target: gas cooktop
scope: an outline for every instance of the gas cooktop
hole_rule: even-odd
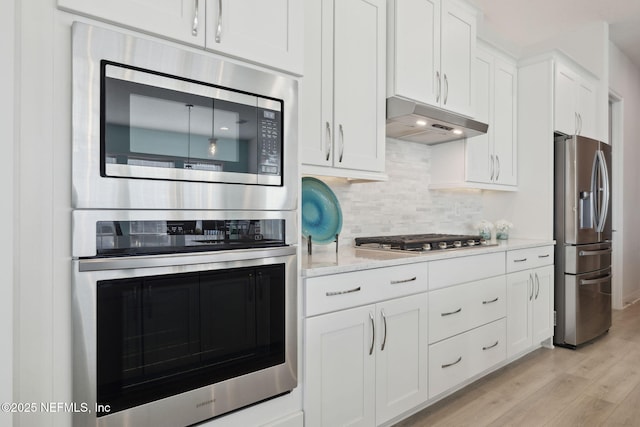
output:
[[[478,235],[433,234],[412,234],[410,235],[376,236],[372,237],[359,237],[355,238],[355,246],[361,248],[395,251],[424,252],[439,250],[448,250],[470,248],[481,246],[495,246]]]

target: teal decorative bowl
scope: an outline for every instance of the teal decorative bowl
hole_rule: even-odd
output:
[[[302,203],[301,207],[302,221],[301,227],[302,235],[306,238],[311,237],[312,243],[321,244],[328,244],[334,242],[342,227],[342,214],[340,205],[337,198],[333,192],[324,182],[312,177],[304,177],[302,180]]]

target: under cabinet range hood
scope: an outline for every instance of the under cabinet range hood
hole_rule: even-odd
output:
[[[408,141],[429,144],[437,144],[485,134],[488,128],[487,124],[434,107],[397,97],[389,97],[386,101],[386,136]]]

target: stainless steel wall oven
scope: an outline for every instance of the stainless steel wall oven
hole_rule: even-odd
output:
[[[110,426],[172,426],[189,425],[290,391],[297,386],[296,300],[297,278],[296,246],[288,245],[288,236],[296,236],[295,212],[129,211],[86,211],[74,211],[73,312],[74,338],[74,401],[86,403],[92,411],[76,414],[75,425]]]
[[[206,55],[76,22],[73,26],[72,63],[73,83],[73,208],[85,209],[247,209],[290,210],[296,208],[297,160],[297,83],[294,79]]]
[[[297,387],[297,205],[298,183],[297,154],[297,82],[291,78],[171,44],[133,36],[76,22],[72,30],[72,200],[73,392],[74,402],[86,404],[89,411],[74,413],[74,426],[187,426],[288,392]]]

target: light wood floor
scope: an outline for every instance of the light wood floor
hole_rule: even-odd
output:
[[[620,311],[614,311],[612,327],[607,335],[575,351],[562,348],[540,349],[509,365],[399,423],[396,427],[465,426],[516,426],[521,427],[536,426],[640,426],[640,302]]]

